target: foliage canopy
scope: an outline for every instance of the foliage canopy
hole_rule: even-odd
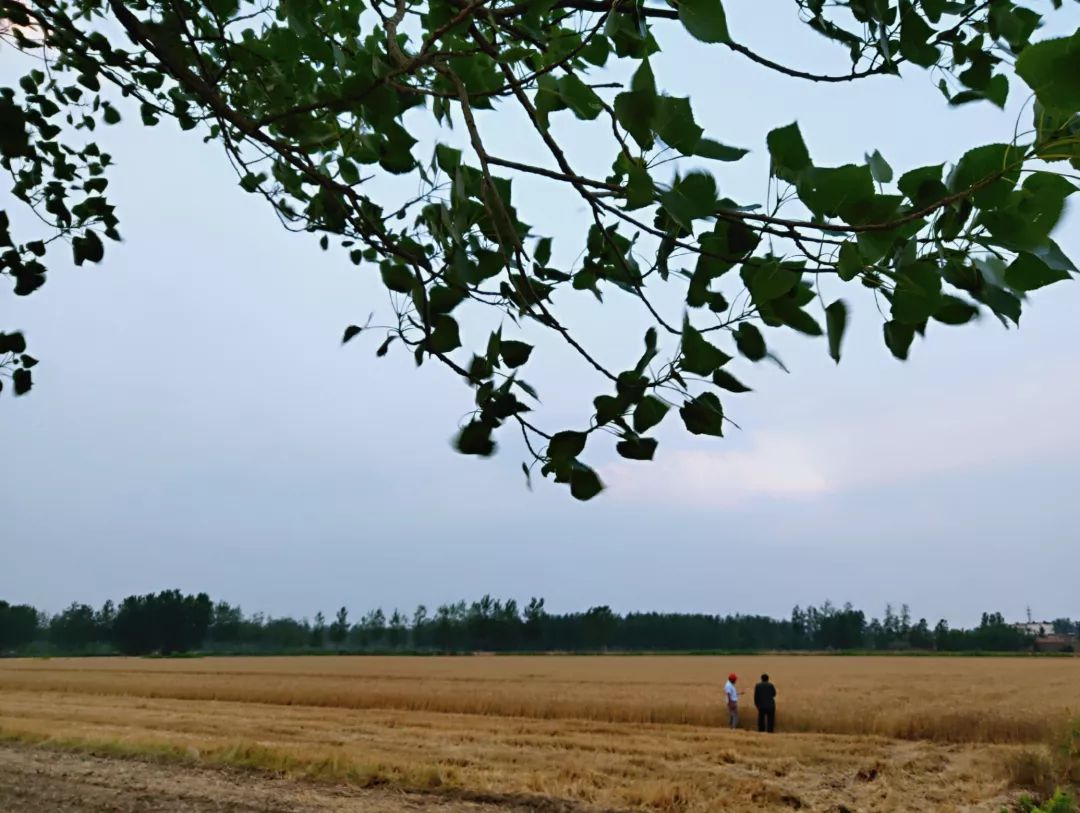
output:
[[[821,282],[872,289],[882,315],[884,344],[901,360],[931,322],[962,326],[985,309],[1006,323],[1018,323],[1026,293],[1069,277],[1076,269],[1052,238],[1080,165],[1080,29],[1070,37],[1039,39],[1037,31],[1064,4],[1005,0],[793,0],[810,36],[825,36],[850,55],[850,72],[817,76],[746,48],[719,0],[149,0],[0,0],[5,40],[34,59],[16,87],[0,88],[0,162],[13,178],[12,194],[36,211],[35,233],[14,235],[7,213],[0,211],[0,269],[22,297],[44,284],[47,255],[62,245],[78,264],[102,262],[106,241],[120,238],[106,178],[112,159],[94,141],[96,128],[135,110],[148,127],[168,118],[225,150],[245,191],[264,197],[287,229],[319,233],[323,249],[342,247],[356,265],[381,275],[397,317],[389,326],[348,326],[342,340],[379,329],[378,356],[405,347],[419,363],[436,358],[475,390],[475,409],[455,437],[460,453],[490,456],[500,427],[521,430],[536,466],[585,501],[603,486],[582,457],[599,436],[610,435],[623,458],[652,460],[658,441],[649,435],[662,420],[680,420],[693,435],[723,435],[725,397],[748,390],[730,369],[736,355],[754,363],[773,358],[770,332],[786,329],[820,337],[838,362],[849,311],[843,299],[826,302]],[[838,84],[930,69],[948,103],[1005,105],[1009,93],[1032,93],[1026,126],[933,165],[895,171],[878,151],[838,167],[816,164],[796,123],[778,127],[763,138],[771,159],[770,193],[765,201],[735,201],[720,194],[713,172],[747,153],[703,131],[690,99],[664,93],[651,59],[678,28],[799,81]],[[588,426],[560,431],[540,428],[531,415],[538,395],[523,376],[535,349],[515,335],[523,323],[552,332],[604,381]],[[643,337],[624,337],[632,357],[615,367],[600,360],[562,315],[574,296],[601,304],[612,295],[636,300],[653,322]],[[557,251],[543,224],[522,223],[513,183],[526,175],[541,179],[583,201],[588,222]],[[0,369],[16,395],[30,390],[34,363],[21,332],[0,333]],[[583,167],[566,142],[565,126],[577,118],[611,138],[608,159]],[[521,127],[521,154],[496,154],[485,142],[485,127]],[[654,293],[678,290],[679,314],[665,313]],[[451,129],[467,138],[467,149],[451,146]]]

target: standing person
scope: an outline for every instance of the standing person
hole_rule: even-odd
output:
[[[762,674],[760,682],[755,686],[754,695],[754,703],[758,713],[758,732],[764,732],[773,733],[775,728],[776,692],[775,685],[771,683],[768,674]]]
[[[739,721],[738,712],[738,694],[736,686],[737,676],[735,673],[730,673],[724,690],[726,696],[729,715],[729,723],[731,729],[737,729]]]

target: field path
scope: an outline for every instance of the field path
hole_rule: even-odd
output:
[[[262,774],[118,759],[26,747],[0,746],[0,811],[10,813],[230,813],[434,813],[537,813],[539,806],[474,802],[389,789],[355,789],[272,778]],[[567,805],[554,805],[551,810],[570,811]]]

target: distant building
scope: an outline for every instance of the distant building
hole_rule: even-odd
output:
[[[1075,636],[1062,635],[1058,634],[1049,634],[1035,638],[1034,646],[1036,651],[1053,652],[1072,652],[1076,651],[1077,645],[1077,640]]]
[[[1027,621],[1012,624],[1013,628],[1027,635],[1034,637],[1040,637],[1052,635],[1054,632],[1053,623],[1049,621]]]

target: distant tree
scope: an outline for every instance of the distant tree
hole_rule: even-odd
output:
[[[544,637],[544,630],[547,614],[545,608],[545,602],[543,598],[531,597],[523,612],[524,624],[524,637],[530,647],[536,647],[542,644]]]
[[[887,648],[887,638],[881,621],[875,617],[868,623],[865,634],[866,644],[868,648],[880,650]]]
[[[347,608],[342,606],[338,611],[335,617],[329,628],[329,639],[335,646],[339,647],[345,643],[349,631],[348,614]]]
[[[393,649],[398,649],[405,645],[407,636],[407,629],[406,618],[399,610],[395,608],[389,620],[386,635],[387,644]]]
[[[298,621],[291,618],[271,618],[266,623],[263,634],[266,644],[275,649],[297,649],[311,646],[314,629],[305,621]],[[322,640],[320,635],[320,645]]]
[[[949,634],[950,632],[948,624],[944,619],[940,619],[934,629],[934,646],[936,650],[943,651],[949,649]]]
[[[1077,631],[1077,626],[1075,622],[1067,618],[1059,618],[1052,621],[1052,628],[1054,633],[1060,635],[1074,635]]]
[[[95,611],[88,605],[73,602],[69,607],[51,619],[48,631],[50,642],[63,651],[77,652],[87,650],[100,640],[100,629]]]
[[[837,610],[827,601],[818,612],[818,621],[815,640],[815,645],[820,648],[841,650],[856,649],[862,646],[866,624],[864,612],[853,609],[849,603],[843,610]]]
[[[106,600],[102,606],[101,610],[97,613],[96,622],[98,629],[98,640],[102,642],[109,642],[112,638],[112,628],[115,621],[116,613],[116,609],[112,600]]]
[[[583,621],[583,630],[586,646],[591,649],[605,649],[611,645],[619,620],[610,607],[605,605],[590,608],[585,614]]]
[[[209,639],[217,643],[230,642],[239,642],[244,618],[240,607],[231,605],[226,602],[222,601],[214,605],[209,631]]]
[[[430,637],[428,611],[425,605],[421,604],[416,609],[413,614],[411,630],[412,642],[413,649],[423,649],[430,646]]]
[[[928,650],[933,649],[935,642],[935,635],[931,631],[925,618],[920,618],[918,622],[908,630],[908,643],[913,649]]]
[[[326,628],[325,617],[321,611],[316,613],[314,621],[310,631],[309,646],[313,648],[321,648],[325,645],[326,635]]]
[[[30,644],[36,639],[39,633],[39,614],[34,608],[28,605],[11,605],[5,601],[0,601],[0,652],[17,651]]]

